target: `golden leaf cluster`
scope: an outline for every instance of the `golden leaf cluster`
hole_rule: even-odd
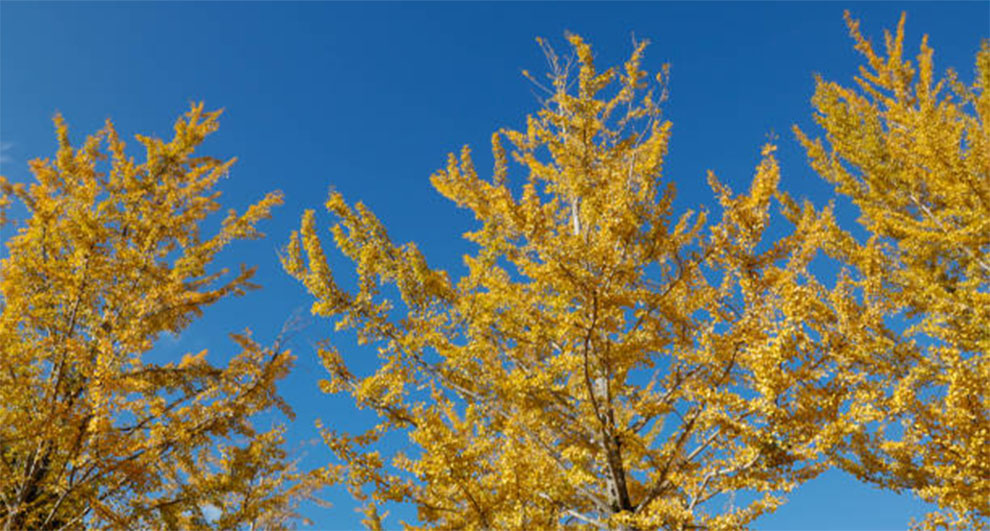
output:
[[[621,68],[598,70],[588,43],[571,35],[572,59],[562,58],[541,40],[551,70],[546,84],[524,73],[547,93],[542,107],[520,131],[504,129],[492,136],[492,177],[480,177],[467,146],[431,178],[438,192],[473,213],[480,228],[464,235],[478,250],[465,258],[466,274],[454,282],[448,272],[430,267],[414,244],[396,245],[370,209],[333,193],[325,206],[339,221],[331,229],[334,245],[356,265],[357,290],[349,293],[334,280],[313,212],[307,212],[282,261],[314,296],[313,313],[335,318],[337,330],[351,329],[380,354],[373,374],[357,377],[329,341],[320,352],[330,375],[323,390],[349,393],[357,406],[378,412],[379,424],[358,435],[326,429],[323,436],[341,463],[340,479],[367,508],[370,524],[380,525],[379,508],[394,502],[413,503],[424,527],[521,529],[565,526],[618,529],[728,529],[741,527],[783,503],[782,495],[836,463],[888,488],[911,488],[953,512],[987,514],[987,347],[987,135],[983,124],[959,105],[987,106],[980,88],[955,87],[962,104],[937,99],[942,86],[932,87],[931,49],[922,47],[920,84],[908,92],[909,67],[898,61],[903,34],[888,38],[892,58],[878,59],[849,22],[870,66],[860,83],[868,96],[821,81],[815,101],[833,153],[801,135],[816,169],[859,205],[873,237],[863,246],[837,226],[832,208],[800,206],[777,188],[781,176],[772,145],[765,146],[748,191],[737,195],[710,173],[719,213],[673,212],[674,187],[662,172],[671,126],[660,116],[667,70],[653,78],[641,69],[643,42]],[[823,249],[849,266],[838,282],[826,286],[811,271],[811,262]],[[773,205],[778,199],[794,230],[771,241],[766,234]],[[384,454],[380,442],[393,431],[407,436],[416,452]],[[885,321],[900,311],[924,317],[901,335]],[[901,419],[911,423],[897,442],[885,437]],[[920,332],[939,340],[923,348],[913,337]],[[392,285],[402,302],[382,295],[383,285]]]
[[[818,78],[813,104],[823,140],[794,128],[815,172],[834,185],[839,206],[798,203],[783,191],[775,144],[766,144],[745,192],[735,192],[711,171],[706,178],[715,198],[709,209],[677,210],[673,180],[663,170],[673,126],[662,115],[669,69],[650,74],[643,65],[646,42],[636,42],[627,62],[602,70],[587,42],[571,34],[566,56],[539,39],[550,68],[545,80],[524,72],[542,93],[541,106],[519,130],[503,128],[491,136],[491,172],[480,173],[467,146],[430,178],[437,192],[474,215],[469,252],[457,274],[433,266],[414,243],[396,244],[371,208],[332,192],[324,206],[335,220],[324,236],[315,211],[307,211],[281,254],[282,267],[312,295],[312,313],[334,320],[337,337],[353,336],[362,348],[342,350],[326,338],[316,352],[327,373],[319,388],[373,413],[369,429],[349,432],[329,420],[317,426],[335,460],[324,468],[300,473],[284,449],[285,425],[259,429],[257,416],[276,409],[293,418],[275,386],[294,361],[281,338],[266,348],[245,333],[231,335],[238,351],[223,367],[208,361],[206,350],[162,365],[145,359],[163,334],[178,334],[213,303],[253,288],[253,269],[213,269],[220,252],[234,241],[261,237],[256,227],[282,199],[274,192],[241,213],[231,210],[214,234],[204,234],[204,222],[220,208],[217,184],[234,163],[193,154],[219,116],[197,104],[177,123],[171,141],[138,136],[147,153],[140,164],[128,155],[112,124],[74,148],[61,118],[55,118],[59,149],[54,159],[33,161],[31,187],[0,179],[2,223],[16,200],[27,210],[0,266],[0,523],[5,528],[281,528],[292,522],[297,504],[324,485],[344,485],[361,505],[366,527],[383,530],[390,506],[409,503],[419,511],[412,529],[741,529],[780,506],[789,492],[833,467],[886,489],[911,491],[940,508],[916,525],[928,528],[986,528],[990,523],[990,263],[990,43],[976,55],[976,80],[967,86],[953,71],[938,80],[926,37],[914,62],[904,57],[904,18],[879,55],[847,14],[848,27],[864,63],[852,87]],[[351,262],[354,278],[332,270],[331,246]],[[841,265],[835,279],[823,274],[821,256]],[[858,226],[835,212],[850,205],[859,212]]]
[[[928,516],[927,526],[985,527],[990,516],[990,260],[990,92],[990,44],[986,40],[977,54],[973,85],[963,84],[951,69],[945,78],[936,80],[932,48],[924,37],[914,63],[905,57],[903,16],[895,34],[885,33],[886,54],[878,54],[847,13],[847,23],[858,50],[866,60],[853,88],[818,79],[815,95],[816,120],[826,134],[825,141],[811,139],[796,129],[816,171],[857,207],[866,237],[860,239],[832,224],[824,249],[847,266],[840,284],[839,310],[855,310],[855,315],[846,313],[844,326],[850,339],[860,337],[865,326],[879,333],[872,339],[857,340],[863,363],[856,368],[864,381],[859,392],[859,427],[838,457],[838,463],[860,478],[893,489],[912,489],[924,500],[937,503],[944,511]]]
[[[0,265],[0,405],[0,524],[5,529],[105,527],[231,528],[243,525],[278,525],[293,514],[289,500],[308,487],[282,449],[284,426],[262,431],[252,424],[251,416],[275,408],[292,413],[275,391],[275,384],[291,368],[292,356],[279,344],[265,349],[246,333],[232,336],[239,351],[224,368],[207,361],[205,351],[163,365],[143,359],[163,334],[178,334],[211,303],[251,288],[252,268],[233,275],[209,267],[219,251],[235,240],[261,237],[255,226],[281,201],[280,193],[272,193],[240,214],[231,209],[216,234],[203,234],[202,221],[221,207],[215,186],[234,162],[193,155],[195,149],[217,126],[218,112],[206,112],[197,104],[176,125],[171,141],[138,136],[147,154],[140,164],[130,157],[111,122],[77,148],[72,146],[64,120],[55,118],[59,149],[53,160],[36,160],[30,165],[36,182],[29,187],[0,180],[5,202],[15,197],[27,210],[24,222],[7,242],[9,254]]]

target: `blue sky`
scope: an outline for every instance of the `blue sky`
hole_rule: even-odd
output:
[[[167,2],[31,3],[2,1],[0,15],[0,171],[12,180],[28,180],[26,161],[55,152],[50,118],[58,111],[69,121],[74,141],[97,129],[111,116],[122,134],[170,135],[172,121],[194,101],[205,101],[208,108],[225,108],[220,131],[206,142],[202,153],[240,159],[222,188],[227,206],[243,207],[274,188],[284,191],[287,201],[263,227],[269,238],[235,245],[219,260],[257,264],[263,290],[215,306],[178,338],[164,338],[154,355],[170,356],[209,347],[216,360],[232,354],[225,333],[250,327],[261,341],[270,341],[296,311],[308,315],[309,296],[279,268],[276,256],[306,208],[320,208],[331,184],[351,200],[363,200],[381,217],[397,242],[416,240],[432,264],[458,272],[467,245],[458,237],[472,226],[470,216],[444,200],[429,187],[428,175],[445,164],[446,154],[468,144],[485,154],[491,132],[501,127],[520,127],[537,106],[533,90],[519,71],[543,72],[544,63],[534,38],[542,35],[562,49],[564,31],[578,32],[593,44],[600,65],[617,63],[631,51],[631,37],[651,40],[645,67],[653,71],[671,62],[670,98],[664,113],[675,124],[665,174],[678,183],[680,208],[712,203],[704,172],[710,168],[737,190],[745,185],[759,159],[759,148],[774,131],[779,137],[784,189],[822,203],[830,198],[830,188],[811,172],[789,129],[795,123],[811,131],[813,72],[849,84],[859,63],[841,17],[845,8],[863,21],[864,32],[879,44],[883,28],[894,28],[902,10],[907,12],[908,50],[914,55],[922,33],[929,33],[939,71],[954,66],[968,82],[981,38],[990,36],[990,4],[985,2],[765,3],[299,3]],[[831,472],[799,489],[778,513],[757,521],[760,529],[899,529],[926,508],[909,496],[882,492]],[[312,317],[292,342],[299,362],[281,389],[299,414],[291,429],[291,449],[308,465],[320,465],[330,456],[315,440],[314,418],[348,429],[364,421],[343,400],[321,395],[315,387],[322,371],[313,354],[313,343],[330,334],[329,323]],[[334,508],[305,508],[319,528],[354,529],[360,520],[344,490],[325,491]]]

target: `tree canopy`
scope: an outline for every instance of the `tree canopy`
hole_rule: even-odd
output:
[[[662,173],[671,124],[661,118],[665,73],[652,77],[640,68],[644,42],[620,68],[598,70],[588,43],[571,34],[574,62],[569,62],[544,45],[551,69],[545,102],[523,131],[501,130],[491,139],[495,165],[489,178],[479,177],[467,147],[431,179],[439,193],[474,213],[479,229],[464,236],[479,248],[464,260],[469,273],[455,282],[442,270],[431,268],[414,244],[396,246],[371,210],[332,193],[326,207],[339,219],[332,229],[334,244],[356,264],[358,292],[348,293],[334,281],[312,211],[306,213],[282,260],[287,271],[302,281],[315,298],[313,313],[337,317],[337,329],[354,328],[361,342],[376,344],[381,359],[375,374],[357,378],[329,340],[319,352],[330,374],[326,391],[351,393],[357,406],[375,409],[382,422],[366,433],[348,434],[326,429],[324,438],[342,462],[341,478],[358,498],[367,499],[371,521],[377,516],[376,503],[414,502],[423,525],[447,528],[532,528],[570,524],[603,528],[736,528],[777,507],[783,494],[825,469],[825,453],[851,429],[852,418],[839,411],[852,389],[845,373],[830,370],[854,348],[839,338],[840,325],[827,305],[828,291],[809,272],[809,265],[828,234],[828,215],[798,211],[793,232],[773,242],[764,239],[780,176],[772,145],[765,146],[748,193],[735,194],[712,174],[708,175],[722,214],[673,212],[674,186]],[[416,453],[382,456],[373,445],[392,430],[406,431]],[[402,303],[382,296],[382,284],[395,285]],[[523,170],[517,178],[509,157]]]
[[[231,334],[230,354],[191,353],[161,362],[153,349],[168,335],[178,335],[214,304],[256,288],[253,267],[223,268],[222,252],[237,241],[264,237],[258,227],[283,200],[279,191],[221,219],[218,185],[235,163],[196,153],[221,116],[197,103],[176,122],[171,140],[136,135],[145,156],[137,162],[111,123],[75,147],[62,116],[55,117],[56,156],[31,162],[31,185],[0,179],[0,226],[16,226],[0,270],[0,528],[285,528],[300,522],[299,505],[325,486],[343,486],[360,506],[369,529],[383,529],[390,509],[405,504],[417,512],[408,529],[741,529],[780,506],[790,492],[829,469],[841,469],[876,487],[913,493],[939,508],[915,527],[969,529],[990,527],[990,276],[990,41],[976,53],[975,80],[967,85],[951,70],[939,79],[926,36],[913,63],[905,57],[904,17],[879,54],[847,12],[847,26],[864,63],[851,86],[817,77],[812,103],[820,133],[793,128],[813,171],[834,187],[834,200],[819,205],[787,194],[775,139],[763,146],[746,187],[738,192],[708,171],[711,205],[676,208],[674,179],[664,169],[674,126],[664,117],[669,70],[644,68],[645,41],[635,41],[626,62],[603,69],[585,39],[568,33],[565,54],[537,39],[550,67],[545,77],[524,73],[537,89],[539,106],[518,129],[504,127],[491,134],[491,171],[479,171],[467,145],[430,178],[436,192],[474,216],[462,267],[439,268],[413,243],[397,243],[371,208],[332,190],[324,206],[332,221],[308,209],[279,256],[283,270],[306,290],[312,313],[334,321],[333,332],[312,349],[327,372],[318,387],[374,418],[366,431],[328,417],[316,425],[333,460],[303,471],[284,445],[294,411],[277,390],[294,363],[284,334],[265,344],[247,331]]]
[[[895,490],[912,489],[925,500],[937,502],[947,512],[930,515],[930,523],[975,527],[990,516],[990,296],[990,98],[990,44],[986,40],[976,56],[975,79],[971,86],[963,84],[952,69],[944,79],[936,79],[932,49],[923,38],[915,64],[904,57],[904,17],[894,34],[885,34],[886,55],[878,54],[847,13],[850,32],[865,61],[854,88],[819,79],[813,100],[817,121],[826,134],[825,143],[796,130],[816,171],[859,209],[859,224],[868,237],[859,239],[834,224],[824,248],[848,267],[840,282],[843,292],[863,305],[854,315],[846,314],[843,324],[849,338],[857,338],[865,325],[887,330],[880,342],[861,340],[856,343],[866,361],[859,396],[863,406],[858,428],[837,461],[860,478]],[[884,325],[891,322],[903,323],[892,329]]]
[[[246,332],[232,335],[237,353],[224,367],[208,362],[206,350],[162,365],[142,359],[164,334],[177,334],[210,304],[253,288],[251,268],[230,276],[226,269],[209,269],[216,255],[233,241],[262,236],[255,227],[282,199],[275,191],[241,213],[231,210],[215,234],[203,234],[202,223],[221,206],[215,186],[235,162],[194,155],[195,148],[217,127],[218,112],[206,112],[198,104],[176,123],[172,141],[137,136],[147,154],[140,164],[125,153],[125,145],[110,122],[76,149],[60,116],[55,118],[59,149],[54,159],[35,160],[30,166],[36,181],[29,187],[0,180],[6,204],[16,198],[28,211],[16,234],[7,241],[9,254],[0,265],[0,404],[0,521],[4,529],[106,527],[234,527],[242,525],[276,526],[292,515],[290,498],[306,485],[285,480],[299,479],[281,446],[284,426],[261,429],[250,421],[255,414],[277,408],[291,416],[291,409],[276,395],[275,384],[291,368],[292,356],[279,344],[264,348]]]

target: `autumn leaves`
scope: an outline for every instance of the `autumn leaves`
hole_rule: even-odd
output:
[[[467,147],[430,180],[439,193],[474,214],[478,229],[464,236],[477,246],[461,279],[431,265],[414,244],[396,245],[372,210],[333,193],[327,202],[333,246],[354,263],[355,285],[336,281],[316,212],[308,212],[281,255],[282,265],[312,295],[313,310],[377,351],[374,373],[355,375],[351,353],[325,342],[317,352],[328,373],[320,388],[377,413],[378,422],[365,432],[349,433],[327,420],[320,430],[336,461],[318,470],[298,472],[283,448],[285,426],[262,431],[251,420],[262,411],[292,411],[275,390],[293,361],[282,343],[264,347],[245,335],[234,336],[239,355],[217,367],[204,352],[164,366],[142,360],[162,333],[182,330],[208,305],[252,288],[250,268],[234,276],[212,267],[215,255],[232,241],[262,236],[255,227],[281,200],[272,193],[240,214],[231,211],[216,234],[203,234],[202,221],[220,208],[214,185],[231,163],[193,155],[219,117],[196,106],[177,122],[172,141],[137,137],[147,151],[141,164],[129,157],[112,124],[74,149],[60,121],[58,156],[32,165],[36,181],[30,188],[1,181],[4,205],[19,199],[27,213],[2,265],[0,341],[0,520],[4,527],[281,527],[295,518],[294,505],[324,485],[343,484],[364,507],[368,527],[379,528],[390,504],[412,504],[422,527],[533,529],[565,526],[628,529],[736,529],[782,504],[786,493],[833,466],[886,488],[912,490],[942,508],[922,525],[974,527],[990,516],[988,397],[990,334],[990,134],[987,130],[990,47],[977,52],[977,81],[965,86],[952,74],[936,82],[931,49],[924,42],[915,65],[903,57],[903,28],[886,38],[887,54],[877,55],[850,18],[850,31],[866,63],[855,88],[820,79],[813,101],[825,141],[797,132],[815,170],[860,208],[864,240],[827,207],[794,201],[778,187],[788,177],[767,145],[747,193],[735,193],[709,175],[717,206],[696,212],[674,212],[674,187],[662,171],[671,129],[660,113],[665,81],[642,70],[643,42],[620,68],[599,70],[589,44],[572,35],[570,63],[545,45],[552,66],[545,100],[521,131],[500,130],[493,136],[491,177],[480,175]],[[769,242],[767,223],[776,208],[791,222],[790,232]],[[824,278],[811,265],[823,253],[843,264],[838,278]],[[385,284],[394,286],[398,300],[383,296]]]
[[[782,171],[768,145],[747,194],[735,194],[710,175],[722,218],[711,222],[706,211],[675,216],[661,168],[670,128],[657,107],[662,88],[641,71],[642,42],[622,68],[598,71],[588,44],[570,35],[575,58],[569,64],[543,43],[551,70],[546,99],[523,131],[501,130],[493,136],[491,179],[480,177],[467,147],[431,179],[438,192],[474,214],[480,229],[466,235],[479,249],[465,260],[470,272],[454,284],[443,270],[429,268],[413,247],[398,248],[366,206],[351,207],[337,194],[327,205],[339,221],[332,229],[335,245],[355,262],[359,291],[345,295],[335,283],[311,212],[290,246],[286,266],[315,296],[314,310],[379,347],[379,371],[357,379],[339,354],[330,358],[331,388],[378,412],[381,422],[365,434],[327,431],[324,437],[344,465],[340,479],[366,507],[371,527],[380,526],[379,506],[399,502],[418,506],[421,525],[444,528],[539,528],[565,525],[631,529],[734,529],[779,506],[785,493],[832,466],[884,487],[912,490],[943,508],[918,526],[978,527],[988,516],[987,426],[988,278],[982,265],[990,247],[987,125],[988,48],[977,54],[978,80],[969,88],[954,79],[934,83],[931,49],[923,43],[916,68],[902,58],[903,27],[886,38],[888,54],[877,57],[849,18],[851,34],[867,61],[856,89],[820,80],[814,101],[827,141],[813,141],[797,130],[815,169],[860,207],[868,240],[857,240],[837,220],[831,209],[799,204],[778,188]],[[767,243],[768,216],[775,201],[793,225],[792,233]],[[383,454],[378,442],[391,433],[415,443],[415,455]],[[823,252],[844,265],[837,279],[818,278],[810,263]],[[381,297],[381,284],[394,284],[405,305]]]

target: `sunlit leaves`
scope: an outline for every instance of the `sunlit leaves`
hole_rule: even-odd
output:
[[[468,273],[452,284],[445,272],[430,268],[414,244],[395,245],[371,210],[332,193],[326,207],[338,221],[331,230],[336,247],[355,264],[357,290],[349,293],[333,276],[313,212],[307,212],[282,256],[285,269],[303,283],[314,297],[313,312],[336,319],[336,330],[353,329],[380,354],[374,373],[355,375],[346,356],[327,346],[321,356],[330,376],[325,391],[349,393],[357,406],[374,410],[381,422],[364,434],[325,431],[325,439],[342,464],[340,480],[367,506],[370,526],[378,525],[377,507],[393,501],[415,504],[421,524],[446,528],[543,528],[560,526],[618,528],[738,527],[782,503],[780,495],[824,469],[823,453],[853,428],[839,408],[851,384],[826,370],[847,346],[819,342],[837,335],[835,318],[820,301],[828,294],[806,270],[825,237],[829,217],[788,203],[797,225],[794,233],[768,245],[764,239],[779,179],[773,146],[766,146],[749,192],[737,195],[711,177],[722,215],[673,211],[673,184],[662,175],[672,125],[660,116],[667,70],[654,78],[642,69],[644,43],[637,43],[629,60],[618,68],[598,71],[590,45],[572,34],[573,57],[560,57],[542,40],[551,70],[546,85],[526,73],[545,93],[542,109],[527,119],[524,131],[502,130],[492,136],[492,177],[479,175],[467,146],[431,178],[441,195],[474,213],[478,228],[464,236],[478,248],[464,259]],[[413,449],[390,453],[380,443],[389,432],[406,435]],[[402,302],[384,297],[382,285],[394,286]]]
[[[819,79],[813,102],[818,123],[826,133],[825,143],[797,131],[815,169],[859,208],[859,222],[870,236],[863,242],[833,226],[825,247],[851,269],[839,282],[843,293],[832,300],[841,314],[862,303],[862,317],[842,319],[844,333],[860,352],[861,365],[855,368],[871,376],[857,393],[861,399],[854,409],[863,422],[840,457],[840,463],[861,478],[898,490],[909,489],[944,509],[928,518],[927,525],[974,528],[990,519],[990,400],[987,390],[990,379],[990,136],[987,119],[990,115],[990,46],[985,41],[976,58],[975,81],[968,87],[952,71],[936,82],[933,51],[924,37],[914,63],[904,56],[904,18],[894,34],[885,33],[886,54],[878,54],[860,32],[858,21],[846,17],[856,48],[866,59],[854,88]],[[904,323],[871,340],[864,328],[884,329],[883,323]],[[884,420],[878,429],[868,428],[868,421]]]
[[[282,447],[284,429],[259,430],[250,418],[275,407],[292,414],[274,388],[292,365],[292,357],[280,344],[263,348],[247,334],[233,335],[237,354],[223,367],[209,361],[206,351],[167,363],[148,363],[142,358],[164,334],[181,332],[208,305],[251,288],[252,269],[243,268],[236,274],[210,267],[218,253],[232,241],[262,236],[255,227],[282,198],[273,192],[241,214],[231,209],[215,234],[202,230],[209,216],[220,209],[218,184],[234,162],[193,155],[198,145],[217,128],[218,114],[196,105],[176,123],[171,141],[137,136],[145,151],[145,161],[135,162],[111,122],[77,148],[72,145],[65,122],[56,116],[57,156],[30,163],[35,180],[28,187],[0,179],[4,202],[19,199],[27,211],[6,243],[9,253],[0,266],[2,305],[0,324],[0,521],[5,529],[105,527],[191,528],[281,525],[292,514],[290,500],[310,490],[312,480],[296,474]]]

